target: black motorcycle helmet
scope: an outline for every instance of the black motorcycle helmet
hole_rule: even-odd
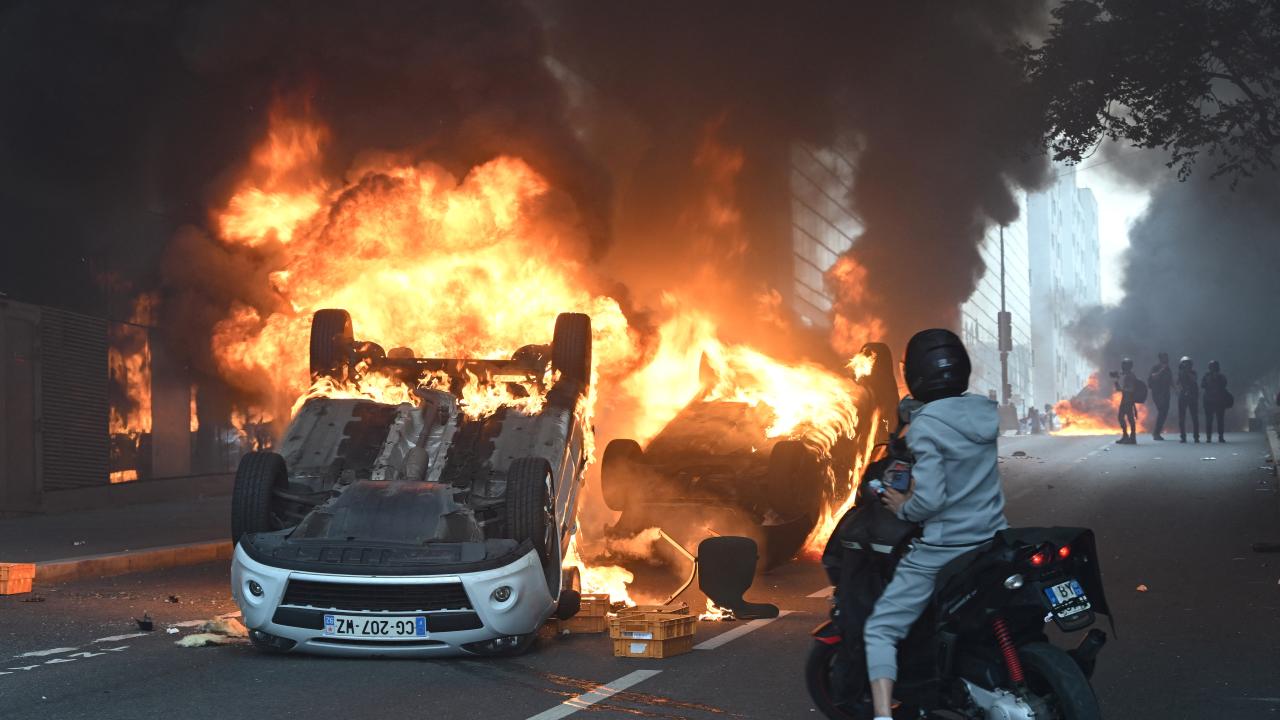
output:
[[[941,398],[959,396],[967,390],[971,371],[970,358],[960,339],[951,331],[944,329],[928,329],[915,334],[908,343],[904,356],[903,369],[905,381],[912,396],[922,402],[930,402]]]
[[[1220,363],[1216,360],[1211,360],[1208,364],[1208,369],[1213,372],[1217,372],[1220,371]]]
[[[1134,365],[1133,359],[1127,358],[1123,358],[1121,364],[1121,369],[1126,372],[1131,371]]]

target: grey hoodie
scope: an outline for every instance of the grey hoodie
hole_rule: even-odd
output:
[[[999,421],[996,402],[982,396],[967,394],[928,402],[912,414],[905,441],[917,460],[913,468],[914,488],[911,497],[901,508],[900,518],[924,524],[923,542],[933,545],[961,545],[983,542],[1008,525],[1004,513],[1004,499],[997,467],[998,455],[996,440],[999,433]]]

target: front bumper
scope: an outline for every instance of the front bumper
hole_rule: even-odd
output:
[[[339,656],[393,656],[436,657],[469,653],[464,645],[532,633],[553,613],[556,604],[547,587],[545,575],[535,550],[500,568],[462,574],[421,576],[374,576],[290,571],[252,560],[238,544],[233,557],[231,577],[232,595],[241,610],[245,627],[294,642],[292,651]],[[283,604],[289,580],[350,585],[462,585],[469,600],[469,608],[419,612],[389,612]],[[428,637],[396,640],[351,640],[324,635],[322,618],[325,613],[383,618],[426,615]],[[504,585],[511,588],[510,598],[500,603],[491,598],[494,590]],[[261,586],[262,596],[255,596],[248,590],[251,581]]]

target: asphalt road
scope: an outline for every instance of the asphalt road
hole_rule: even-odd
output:
[[[728,642],[667,660],[615,659],[605,635],[560,636],[521,658],[505,660],[388,661],[261,656],[246,645],[182,649],[173,643],[193,629],[166,634],[164,627],[235,611],[227,593],[227,568],[221,564],[37,588],[42,603],[0,597],[0,666],[0,715],[6,718],[388,718],[531,718],[601,685],[635,684],[575,714],[595,718],[814,718],[801,675],[810,629],[826,615],[822,572],[814,563],[796,562],[759,579],[749,598],[772,601],[791,613],[769,623],[699,623],[698,642],[734,632]],[[1107,718],[1274,718],[1280,710],[1280,687],[1275,660],[1280,638],[1280,555],[1254,555],[1249,546],[1256,540],[1280,540],[1280,515],[1272,476],[1260,468],[1267,453],[1261,436],[1239,434],[1226,445],[1147,444],[1115,447],[1107,438],[1012,438],[1001,444],[1010,521],[1017,525],[1082,525],[1096,528],[1105,581],[1120,633],[1102,653],[1095,684]],[[158,631],[139,635],[133,620],[148,611]]]

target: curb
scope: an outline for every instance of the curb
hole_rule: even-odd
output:
[[[199,542],[93,555],[36,563],[36,582],[58,582],[96,577],[106,577],[231,559],[233,546],[229,540]]]

